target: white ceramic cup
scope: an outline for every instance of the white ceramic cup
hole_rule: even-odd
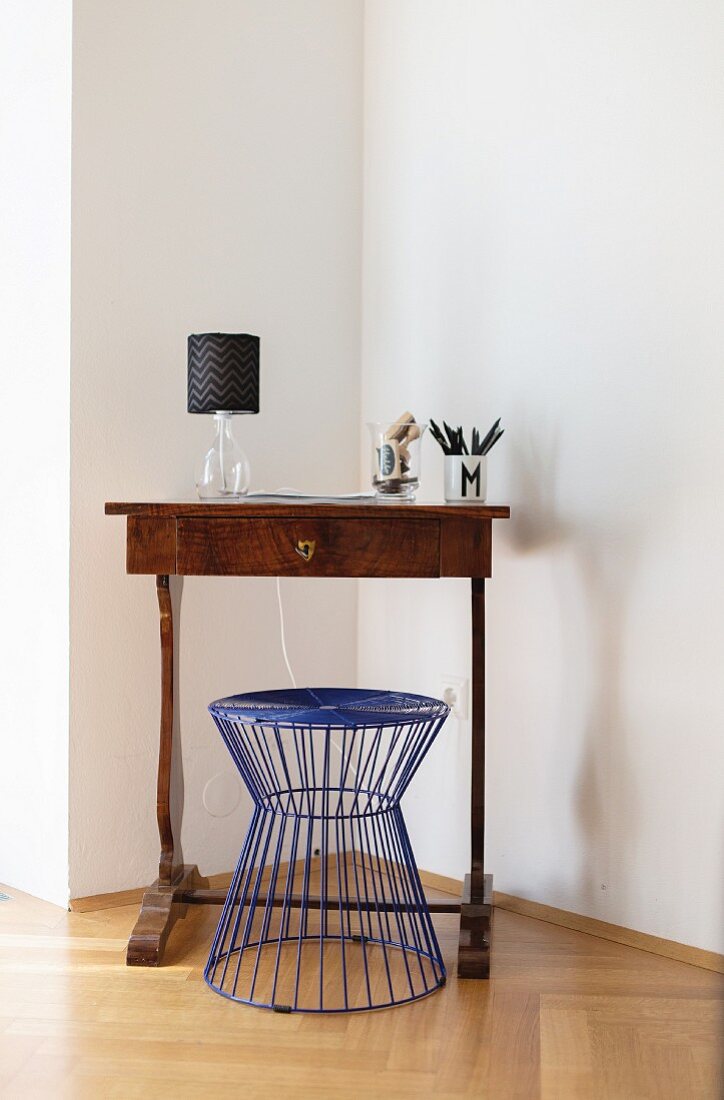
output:
[[[487,461],[484,455],[445,455],[444,460],[444,482],[445,500],[449,502],[462,501],[482,502],[486,501],[487,485]]]

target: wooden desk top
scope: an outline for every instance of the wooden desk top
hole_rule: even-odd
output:
[[[481,519],[504,519],[509,517],[510,509],[508,505],[462,503],[419,503],[413,502],[381,503],[371,500],[353,500],[334,502],[320,500],[292,498],[287,499],[251,497],[244,500],[231,502],[204,502],[194,499],[172,502],[155,501],[149,502],[105,502],[106,515],[132,515],[150,517],[183,517],[270,518],[275,516],[286,517],[303,512],[306,517],[351,518],[383,518],[388,516],[418,519],[460,516]]]

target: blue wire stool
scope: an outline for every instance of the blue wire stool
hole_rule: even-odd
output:
[[[399,803],[401,797],[450,711],[442,701],[411,694],[321,688],[254,693],[217,700],[208,708],[254,800],[253,814],[203,976],[210,987],[229,999],[282,1012],[347,1012],[389,1007],[417,1000],[444,985],[446,973]]]

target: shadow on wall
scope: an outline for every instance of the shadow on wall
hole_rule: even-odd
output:
[[[583,538],[574,548],[580,578],[581,598],[588,610],[590,644],[585,651],[592,675],[575,799],[576,815],[585,839],[587,858],[583,858],[579,877],[582,901],[589,906],[600,904],[600,893],[607,890],[612,879],[616,884],[616,911],[623,912],[627,909],[629,880],[635,862],[631,859],[637,836],[637,792],[629,748],[632,732],[627,725],[622,703],[623,645],[628,599],[635,579],[638,551],[634,538],[619,532],[614,556],[599,541]],[[571,667],[582,658],[572,648],[569,657]]]
[[[542,427],[510,444],[510,490],[512,513],[506,539],[518,554],[550,554],[552,562],[551,577],[558,608],[562,666],[558,671],[562,691],[552,719],[565,752],[578,755],[579,764],[570,795],[570,809],[580,830],[580,862],[577,875],[568,874],[550,883],[553,896],[567,896],[584,911],[605,912],[601,897],[613,878],[616,885],[616,912],[625,913],[633,869],[631,857],[637,834],[637,788],[629,750],[630,736],[622,704],[623,644],[629,598],[636,578],[642,548],[636,531],[617,522],[562,517],[556,501],[558,448],[557,432]],[[561,837],[561,851],[576,848]]]

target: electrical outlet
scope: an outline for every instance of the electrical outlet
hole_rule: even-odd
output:
[[[452,717],[464,720],[468,719],[469,707],[469,682],[466,678],[444,675],[441,681],[440,697],[450,708]]]

